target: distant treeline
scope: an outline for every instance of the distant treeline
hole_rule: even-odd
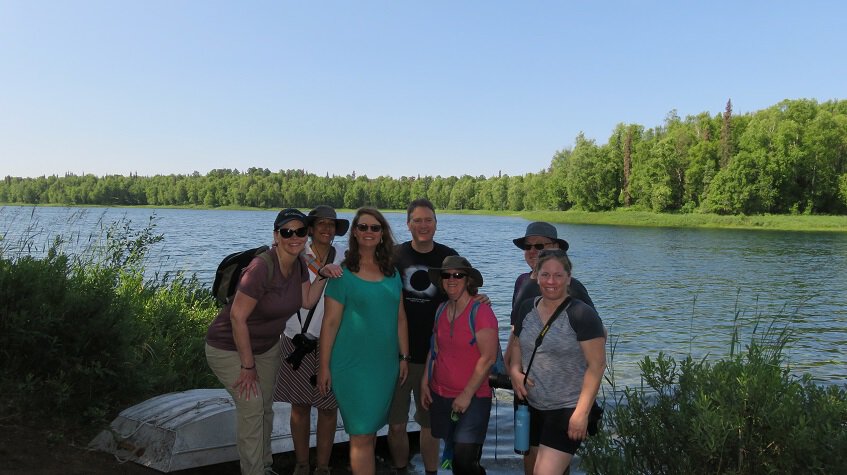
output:
[[[364,205],[402,210],[415,197],[429,197],[439,209],[506,210],[564,210],[572,208],[599,211],[628,207],[663,212],[704,212],[724,214],[798,213],[843,214],[847,211],[847,100],[818,103],[816,100],[788,100],[756,113],[734,116],[729,100],[724,113],[711,117],[707,112],[681,119],[674,110],[667,115],[664,125],[649,129],[637,124],[619,124],[603,146],[579,134],[573,148],[557,152],[546,170],[521,176],[402,177],[320,176],[301,170],[272,171],[253,167],[243,171],[216,168],[205,175],[110,176],[72,175],[29,178],[6,177],[0,184],[0,202],[33,204],[110,205],[239,206],[264,208],[299,207],[306,208],[321,204],[353,209]]]

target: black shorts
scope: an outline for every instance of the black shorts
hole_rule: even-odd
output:
[[[530,437],[529,435],[530,446],[536,447],[543,445],[559,451],[574,454],[581,445],[581,441],[574,440],[569,438],[568,433],[569,421],[575,409],[576,408],[569,408],[550,410],[540,410],[529,406],[530,422]]]

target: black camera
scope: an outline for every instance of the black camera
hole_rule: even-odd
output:
[[[512,390],[513,388],[510,378],[508,374],[500,373],[495,373],[493,372],[489,374],[489,386],[494,389],[503,389]]]
[[[297,370],[301,364],[302,360],[307,353],[314,351],[317,347],[318,340],[311,337],[304,333],[299,333],[294,336],[293,341],[295,348],[285,359],[285,362],[291,366],[293,370]]]

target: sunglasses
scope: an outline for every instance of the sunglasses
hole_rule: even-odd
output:
[[[464,279],[469,274],[457,272],[450,273],[448,272],[442,272],[441,274],[441,278],[445,280],[452,278],[457,279]]]
[[[545,247],[555,243],[548,243],[530,244],[526,244],[526,243],[522,245],[523,250],[528,251],[532,249],[539,250],[545,249]]]
[[[281,228],[278,231],[281,237],[285,239],[291,239],[295,234],[299,237],[306,237],[308,230],[306,226],[295,229]]]
[[[356,227],[360,232],[365,232],[369,230],[372,232],[381,232],[382,230],[382,225],[380,224],[372,224],[370,225],[362,223],[360,223],[356,225]]]

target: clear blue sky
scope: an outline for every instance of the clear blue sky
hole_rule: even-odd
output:
[[[838,1],[584,2],[564,1],[356,1],[0,0],[0,176],[34,176],[70,173],[155,175],[232,168],[304,169],[315,174],[386,176],[526,174],[547,168],[556,151],[571,147],[579,131],[603,145],[618,122],[657,126],[673,108],[681,116],[721,112],[730,97],[736,114],[757,111],[787,98],[847,99],[847,3]]]

